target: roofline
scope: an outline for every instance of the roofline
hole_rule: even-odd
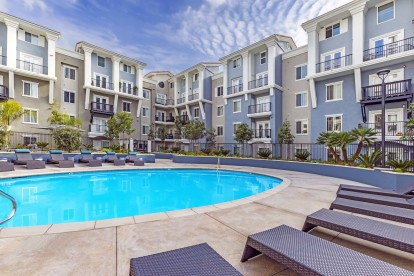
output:
[[[174,75],[173,77],[177,77],[184,74],[185,73],[193,70],[197,68],[198,67],[200,67],[205,66],[203,67],[212,66],[220,66],[223,64],[220,62],[201,62],[197,64],[182,71]]]
[[[45,32],[53,35],[58,37],[58,39],[61,35],[61,33],[52,29],[45,27],[29,21],[23,19],[6,13],[0,11],[0,17],[2,17],[11,21],[18,21],[19,25],[22,23],[23,24],[28,25],[33,28],[38,29],[40,29]]]
[[[146,73],[144,77],[148,77],[152,75],[167,75],[171,77],[175,76],[174,75],[172,72],[168,71],[150,71],[152,72],[148,72],[147,75]]]
[[[109,54],[107,55],[111,55],[119,57],[132,63],[135,63],[139,65],[143,68],[148,65],[145,63],[132,58],[130,58],[124,55],[114,52],[87,42],[85,41],[81,41],[76,43],[75,50],[77,50],[79,46],[80,47],[84,46],[96,49],[103,52]]]
[[[302,46],[285,53],[282,54],[282,60],[283,60],[296,56],[303,54],[307,52],[308,52],[308,46],[307,44]]]

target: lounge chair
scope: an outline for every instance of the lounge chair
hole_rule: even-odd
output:
[[[404,187],[399,187],[395,190],[384,189],[378,188],[373,188],[358,186],[341,184],[337,192],[338,193],[343,190],[350,191],[365,193],[370,194],[375,194],[379,195],[395,197],[412,198],[414,197],[414,185],[414,181],[413,183],[405,185]]]
[[[350,212],[379,218],[399,222],[414,225],[414,210],[383,205],[352,200],[340,198],[338,198],[331,204],[330,208],[331,210],[336,209]]]
[[[113,165],[116,166],[124,166],[126,164],[125,160],[118,159],[118,158],[115,152],[107,152],[106,161],[106,162],[115,164]]]
[[[0,162],[0,172],[14,171],[15,170],[14,167],[13,163],[9,162],[8,163],[8,159],[1,159]]]
[[[410,209],[414,209],[414,198],[406,199],[407,198],[392,197],[380,195],[362,193],[349,191],[340,191],[337,195],[338,198],[343,198],[358,201],[360,201],[384,205],[397,207]]]
[[[28,169],[43,169],[47,166],[45,166],[45,161],[41,160],[34,160],[30,152],[30,150],[26,149],[16,149],[15,151],[16,159],[12,162],[16,165],[26,165],[27,170]]]
[[[223,258],[207,244],[205,243],[196,245],[156,254],[137,258],[130,259],[130,276],[141,275],[156,275],[171,276],[173,275],[188,276],[202,275],[207,276],[217,276],[221,275],[226,276],[238,276],[242,275]]]
[[[139,158],[136,153],[137,152],[129,152],[127,157],[126,162],[130,163],[134,163],[134,166],[144,166],[145,163],[142,158]]]
[[[79,162],[83,163],[87,163],[89,167],[98,167],[102,166],[102,160],[95,160],[92,155],[91,151],[81,151],[81,157],[79,160]]]
[[[407,228],[370,219],[325,209],[322,209],[306,217],[302,231],[308,232],[318,226],[349,235],[386,246],[410,253],[414,253],[414,230]]]
[[[65,159],[61,150],[50,150],[50,159],[48,159],[48,164],[56,164],[61,168],[73,168],[74,166],[74,162],[71,160],[65,160]]]
[[[263,254],[301,275],[414,275],[414,273],[393,265],[331,242],[298,230],[285,225],[284,225],[259,233],[251,235],[248,237],[244,252],[241,261],[244,262],[253,257]]]

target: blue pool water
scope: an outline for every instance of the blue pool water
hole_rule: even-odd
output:
[[[247,197],[273,188],[282,183],[281,179],[256,174],[228,171],[171,169],[173,170],[128,170],[33,176],[0,180],[0,190],[12,195],[17,200],[17,211],[13,219],[0,226],[5,227],[30,226],[106,219],[169,211],[215,204]],[[0,196],[0,219],[5,218],[11,210],[11,203]]]

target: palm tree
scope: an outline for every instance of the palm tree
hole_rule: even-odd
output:
[[[23,109],[19,103],[13,100],[8,100],[8,101],[0,103],[0,139],[5,146],[7,148],[9,144],[8,137],[11,132],[10,131],[10,127],[12,123],[16,120],[20,118],[24,115],[24,113]]]
[[[369,146],[373,144],[375,140],[375,135],[379,134],[373,129],[371,128],[355,128],[350,131],[350,132],[356,139],[357,142],[358,140],[358,146],[356,151],[352,157],[350,161],[353,162],[357,159],[360,154],[362,150],[363,146]]]
[[[319,144],[324,145],[327,147],[328,147],[329,152],[332,154],[336,162],[337,162],[341,159],[340,158],[334,148],[336,145],[332,142],[334,142],[332,138],[333,138],[334,134],[333,132],[322,132],[317,139],[316,143]]]
[[[353,135],[350,133],[352,132],[341,132],[337,133],[333,133],[331,142],[339,147],[340,147],[343,156],[343,160],[346,164],[347,163],[350,161],[348,159],[347,146],[352,143],[356,141],[358,139]]]

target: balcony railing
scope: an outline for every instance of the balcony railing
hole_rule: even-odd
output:
[[[172,116],[167,116],[165,120],[166,122],[170,122],[174,123],[175,122],[175,118]]]
[[[174,101],[173,99],[157,98],[155,100],[156,105],[157,104],[166,106],[170,106],[174,105]]]
[[[199,99],[199,93],[194,93],[196,94],[192,94],[188,96],[188,101],[196,100]]]
[[[394,122],[385,122],[385,135],[388,136],[402,136],[406,133],[408,129],[404,126],[406,122],[402,121],[398,121]],[[382,133],[382,128],[380,120],[379,122],[373,123],[366,123],[362,125],[366,128],[370,128],[374,129],[379,137]]]
[[[253,114],[257,113],[270,112],[271,110],[271,103],[269,102],[265,103],[264,103],[253,105],[248,106],[248,114]]]
[[[181,115],[180,117],[180,121],[184,124],[188,123],[189,122],[189,118],[188,115]]]
[[[138,94],[138,88],[136,87],[132,87],[130,88],[122,86],[121,85],[120,92],[131,95],[137,96]]]
[[[409,80],[405,80],[387,83],[385,85],[386,99],[396,99],[397,97],[408,96],[412,94],[411,79],[407,79]],[[363,87],[363,91],[362,92],[363,94],[362,101],[379,100],[382,98],[382,84],[378,85],[375,85]]]
[[[96,102],[92,102],[91,105],[91,110],[90,108],[91,113],[103,114],[113,116],[114,114],[114,106],[110,104],[105,104]]]
[[[185,97],[182,97],[177,99],[177,104],[181,104],[185,102]]]
[[[0,55],[1,60],[0,58],[0,64],[2,65],[6,65],[7,63],[7,57],[2,55]]]
[[[0,85],[0,101],[7,100],[9,98],[9,94],[8,87],[3,85]]]
[[[25,61],[17,59],[17,68],[36,73],[43,74],[47,75],[48,73],[48,68],[49,67],[38,64],[32,63]]]
[[[174,139],[174,135],[172,134],[167,134],[166,139],[172,139],[170,140]]]
[[[255,129],[254,132],[254,138],[260,139],[265,138],[271,138],[271,129]]]
[[[379,46],[374,48],[368,49],[364,51],[364,61],[385,57],[396,54],[412,50],[414,50],[414,37],[410,37],[402,40],[386,44],[382,46]]]
[[[165,116],[157,116],[156,114],[155,119],[155,121],[158,122],[165,122]]]
[[[243,84],[239,84],[237,85],[231,86],[227,88],[228,95],[229,95],[241,92],[243,91]]]
[[[103,88],[105,89],[114,90],[114,84],[107,81],[103,81],[102,79],[93,79],[92,77],[91,81],[91,85],[95,87]]]
[[[317,64],[316,65],[316,72],[318,73],[332,70],[352,65],[352,54],[341,57],[319,63]]]
[[[261,87],[268,85],[268,77],[263,77],[265,78],[260,78],[249,82],[248,84],[249,90],[252,89],[253,89]]]
[[[107,126],[106,125],[94,124],[90,124],[89,127],[89,132],[98,133],[102,133],[102,134],[106,132],[107,128]]]

